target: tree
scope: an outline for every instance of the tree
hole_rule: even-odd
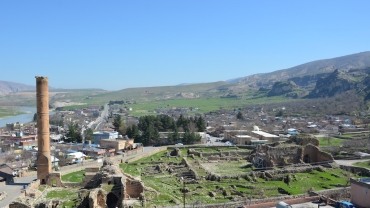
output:
[[[184,134],[183,139],[184,140],[182,140],[184,144],[192,144],[201,140],[201,136],[198,134],[194,132],[192,132],[186,131]]]
[[[243,116],[241,112],[239,111],[236,117],[237,119],[242,120],[243,118]]]
[[[37,113],[34,113],[33,120],[33,122],[37,122]]]
[[[125,135],[125,129],[124,124],[123,124],[121,115],[117,115],[114,117],[113,126],[115,127],[115,131],[116,131],[120,133],[118,134]]]
[[[206,125],[204,119],[200,116],[197,118],[195,118],[196,125],[198,129],[198,132],[204,132],[206,129]]]
[[[127,127],[126,131],[126,135],[130,138],[136,139],[140,137],[140,133],[137,125],[133,125],[128,127]]]
[[[93,130],[90,128],[89,128],[85,130],[85,141],[92,141],[92,143],[94,139]]]
[[[74,142],[81,143],[82,141],[81,129],[77,123],[70,123],[68,126],[68,131],[66,135],[65,135],[67,143],[68,142]]]
[[[284,115],[284,112],[281,110],[279,110],[276,114],[277,117],[280,117]]]

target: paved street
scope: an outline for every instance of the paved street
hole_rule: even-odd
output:
[[[210,139],[211,142],[207,142],[203,145],[212,146],[226,146],[228,145],[224,143],[219,141],[217,143],[217,140],[221,140],[224,138],[214,137],[209,135]]]
[[[2,208],[6,207],[14,200],[20,196],[21,192],[23,189],[23,185],[27,185],[28,184],[32,181],[36,179],[36,175],[33,176],[23,177],[15,179],[15,183],[11,185],[8,185],[0,186],[0,192],[1,192],[5,191],[8,195],[4,200],[0,201],[0,207]],[[66,172],[72,172],[76,171],[89,167],[93,166],[102,165],[102,163],[93,162],[91,163],[86,164],[79,166],[64,166],[59,172],[63,173]],[[148,153],[155,150],[159,148],[160,147],[144,147],[143,152],[133,155],[123,157],[119,156],[114,157],[114,161],[118,161],[122,159],[126,160],[132,158]]]
[[[355,164],[353,163],[367,161],[370,159],[359,159],[357,160],[335,160],[336,163],[340,165],[344,165],[349,166]]]
[[[8,195],[7,196],[4,200],[0,201],[0,207],[5,207],[8,205],[20,195],[21,191],[22,189],[23,191],[23,185],[28,184],[33,180],[36,179],[36,176],[30,176],[28,177],[18,178],[13,185],[8,185],[0,186],[0,192],[1,192],[5,191]]]

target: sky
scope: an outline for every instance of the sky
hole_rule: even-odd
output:
[[[67,89],[90,88],[99,88],[107,90],[118,90],[127,88],[176,85],[184,83],[201,83],[221,81],[288,68],[308,62],[352,54],[370,50],[370,0],[345,1],[337,0],[298,1],[208,0],[146,0],[111,0],[107,1],[87,0],[17,0],[15,1],[0,1],[0,80],[35,85],[35,76],[48,76],[50,87]]]

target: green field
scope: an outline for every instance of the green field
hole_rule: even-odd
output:
[[[342,146],[344,139],[342,139],[331,137],[327,138],[329,137],[321,137],[319,138],[318,138],[320,146]]]
[[[86,170],[82,170],[80,171],[74,172],[64,175],[62,175],[62,181],[69,182],[82,182],[82,180],[85,176],[84,177],[85,171]]]
[[[354,163],[355,166],[362,167],[370,169],[370,160],[366,160],[368,161]]]
[[[18,108],[11,106],[6,107],[2,106],[4,107],[0,107],[0,118],[11,116],[15,116],[24,113],[20,111],[19,112]]]
[[[77,207],[80,203],[80,199],[79,201],[78,194],[79,190],[78,189],[66,188],[57,188],[59,189],[51,190],[47,193],[45,198],[50,199],[59,199],[63,201],[62,207],[67,208],[72,208]]]
[[[134,116],[138,116],[152,114],[154,109],[159,108],[166,108],[168,109],[174,107],[188,107],[199,108],[199,111],[194,111],[190,113],[204,113],[221,109],[222,108],[229,110],[241,108],[247,105],[257,104],[264,103],[272,103],[287,102],[288,100],[282,97],[276,96],[278,97],[268,97],[252,99],[245,100],[229,98],[220,98],[198,99],[189,99],[167,100],[155,101],[141,102],[137,102],[137,104],[131,104],[126,106],[132,107],[133,111],[129,112]]]

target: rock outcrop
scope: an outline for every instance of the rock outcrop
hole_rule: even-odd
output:
[[[296,90],[300,88],[292,81],[286,81],[282,82],[277,82],[273,85],[272,89],[268,92],[268,96],[276,96],[283,95],[287,93],[294,92],[292,91]]]
[[[321,78],[317,81],[315,89],[309,94],[309,97],[313,98],[320,97],[331,97],[342,93],[351,90],[355,90],[353,89],[359,88],[363,85],[360,80],[361,80],[361,77],[356,77],[349,73],[337,70],[336,70],[326,78]]]

